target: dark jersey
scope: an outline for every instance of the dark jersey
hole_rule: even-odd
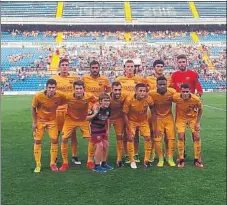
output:
[[[91,126],[91,134],[94,135],[105,135],[106,133],[107,121],[111,114],[111,109],[109,108],[100,108],[100,109],[97,114],[91,121],[90,128]]]

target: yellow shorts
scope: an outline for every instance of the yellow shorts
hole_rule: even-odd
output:
[[[67,139],[67,138],[71,137],[72,134],[75,129],[78,128],[81,130],[83,138],[90,138],[91,136],[90,137],[90,132],[89,121],[75,121],[72,119],[67,115],[66,116],[65,121],[62,132],[62,137],[63,139]]]
[[[116,135],[117,136],[123,136],[125,126],[124,125],[124,121],[122,120],[114,120],[110,121],[110,126],[112,124],[114,128]]]
[[[58,139],[58,131],[57,124],[56,120],[49,121],[45,121],[39,120],[37,122],[37,128],[35,132],[33,132],[34,139],[37,140],[42,140],[42,139],[44,135],[45,130],[47,131],[50,138],[54,140],[57,139]]]
[[[140,132],[140,135],[144,137],[149,137],[150,135],[150,129],[148,121],[138,122],[129,121],[129,127],[131,130],[133,137],[135,137],[136,129],[138,128]]]
[[[154,138],[153,137],[154,141],[162,141],[164,134],[168,137],[166,138],[169,139],[174,140],[175,138],[175,125],[174,120],[172,116],[165,118],[164,119],[160,118],[157,119],[157,130],[158,130],[160,134]]]
[[[189,127],[192,133],[197,132],[199,132],[195,130],[196,119],[189,119],[189,120],[177,118],[176,121],[176,129],[178,133],[185,133],[187,127]]]
[[[62,132],[60,131],[62,131],[65,120],[66,115],[67,111],[65,110],[59,111],[61,110],[57,111],[56,112],[56,117],[58,129],[58,131]]]

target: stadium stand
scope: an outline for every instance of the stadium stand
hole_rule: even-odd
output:
[[[1,2],[1,17],[55,17],[57,2],[48,2],[46,1],[41,3],[37,1],[25,2],[22,1],[18,2],[12,1],[8,1],[6,2]]]
[[[208,27],[207,25],[176,27],[173,20],[172,25],[167,27],[153,26],[148,25],[140,26],[135,25],[119,27],[115,25],[107,27],[99,25],[94,28],[89,30],[93,26],[83,27],[71,26],[69,25],[63,28],[52,25],[50,30],[45,30],[43,26],[35,25],[29,25],[26,27],[19,25],[7,25],[3,22],[2,29],[2,50],[1,54],[3,74],[1,80],[1,90],[26,91],[26,90],[35,91],[43,89],[45,82],[53,73],[49,69],[54,52],[58,57],[66,57],[70,59],[70,66],[73,71],[80,75],[88,71],[89,62],[94,59],[98,60],[101,64],[101,71],[107,75],[111,81],[123,72],[123,61],[126,59],[139,59],[139,63],[136,67],[139,74],[145,76],[149,75],[154,71],[151,69],[154,59],[162,58],[166,64],[165,68],[168,76],[176,69],[175,58],[180,53],[184,53],[188,56],[189,68],[198,71],[204,89],[219,89],[226,88],[226,75],[223,71],[226,67],[226,47],[222,45],[226,40],[226,32],[223,26]],[[62,18],[69,20],[86,18],[88,22],[92,19],[98,20],[111,19],[126,19],[126,10],[124,10],[124,2],[77,2],[64,2]],[[181,19],[185,21],[194,17],[188,2],[130,2],[130,18],[139,20],[146,19]],[[26,22],[26,18],[30,17],[36,19],[40,18],[53,19],[57,16],[58,2],[52,2],[15,2],[5,1],[1,3],[1,17],[18,17]],[[222,18],[226,17],[225,2],[195,2],[195,6],[197,10],[199,18]],[[68,46],[63,46],[64,54],[58,51],[56,42],[59,33],[62,33],[62,41]]]

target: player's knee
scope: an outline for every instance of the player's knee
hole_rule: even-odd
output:
[[[194,132],[193,134],[192,132],[193,141],[199,141],[200,139],[199,133],[198,132]]]
[[[41,140],[35,140],[35,142],[34,143],[38,145],[39,144],[41,144]]]
[[[104,146],[103,142],[100,142],[96,144],[96,149],[101,150],[103,150]]]
[[[117,141],[122,141],[123,137],[122,139],[122,135],[117,135],[116,138]]]
[[[51,143],[54,144],[58,144],[58,139],[51,139]]]
[[[185,134],[183,133],[178,133],[178,140],[179,140],[183,141],[185,136]]]
[[[67,142],[68,144],[68,138],[62,138],[62,143],[66,144]]]
[[[148,137],[144,137],[144,140],[147,142],[151,142],[151,140],[150,136],[146,136]]]

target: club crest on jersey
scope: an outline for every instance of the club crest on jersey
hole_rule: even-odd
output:
[[[190,77],[186,77],[186,80],[190,80]]]
[[[72,84],[73,84],[74,81],[73,80],[69,80],[69,83]]]
[[[102,82],[98,82],[98,85],[101,86],[104,84]]]

